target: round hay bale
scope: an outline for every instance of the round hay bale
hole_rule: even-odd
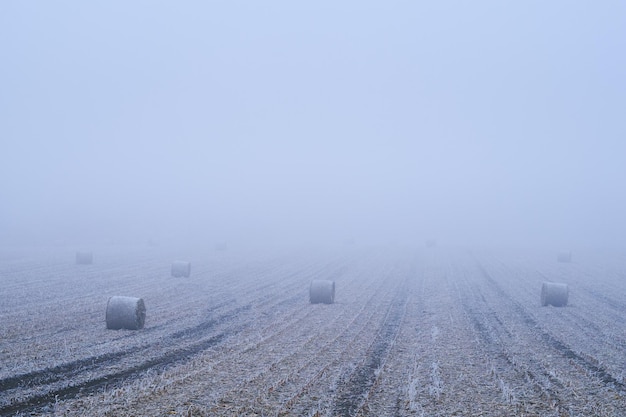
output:
[[[92,264],[93,262],[93,253],[91,252],[77,252],[76,255],[76,264]]]
[[[560,262],[568,263],[571,262],[572,255],[571,251],[567,252],[563,252],[558,254],[557,257],[557,261]]]
[[[312,280],[310,286],[310,303],[321,303],[330,304],[334,303],[335,293],[335,282],[331,280]]]
[[[190,275],[190,262],[178,261],[176,261],[172,263],[171,271],[171,275],[174,277],[189,277]]]
[[[140,298],[121,296],[113,296],[108,299],[106,314],[106,321],[107,329],[112,329],[116,330],[121,329],[137,330],[143,328],[145,322],[146,310],[144,300]]]
[[[542,286],[541,295],[541,305],[544,306],[550,305],[558,307],[566,306],[568,301],[569,289],[567,284],[561,283],[547,282],[543,282]]]

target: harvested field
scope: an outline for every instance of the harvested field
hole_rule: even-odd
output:
[[[553,252],[476,251],[442,246],[410,249],[394,247],[360,248],[353,246],[335,251],[305,251],[276,255],[207,249],[182,254],[194,264],[194,274],[183,280],[171,280],[171,259],[180,254],[163,249],[99,247],[97,264],[76,266],[69,248],[0,249],[0,415],[127,416],[147,415],[220,416],[625,416],[626,400],[626,256],[577,253],[575,262],[556,262]],[[141,296],[146,302],[146,320],[142,330],[106,330],[105,316],[107,301],[113,295]],[[540,306],[541,282],[548,281],[568,283],[570,294],[566,307]],[[336,289],[334,304],[310,304],[308,287],[313,279],[334,280]]]

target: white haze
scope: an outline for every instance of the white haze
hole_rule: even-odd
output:
[[[218,1],[208,2],[113,1],[101,2],[2,1],[0,9],[0,244],[162,241],[243,244],[329,242],[418,243],[434,237],[442,244],[547,246],[562,249],[584,246],[617,247],[626,244],[626,3],[618,1],[561,1],[295,2]]]

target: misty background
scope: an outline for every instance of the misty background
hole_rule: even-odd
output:
[[[188,2],[140,1],[126,2],[2,1],[0,5],[0,244],[175,241],[247,243],[371,242],[422,243],[432,236],[442,243],[493,245],[544,245],[564,249],[580,246],[620,247],[626,243],[626,2],[544,1],[505,2],[497,1],[345,2],[236,1]]]

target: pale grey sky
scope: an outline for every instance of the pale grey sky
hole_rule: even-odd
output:
[[[336,241],[352,236],[361,241],[416,241],[435,235],[441,242],[573,246],[626,244],[626,142],[626,5],[625,1],[432,1],[257,2],[251,1],[175,2],[153,1],[0,1],[0,240],[8,241],[185,239],[230,240]]]

